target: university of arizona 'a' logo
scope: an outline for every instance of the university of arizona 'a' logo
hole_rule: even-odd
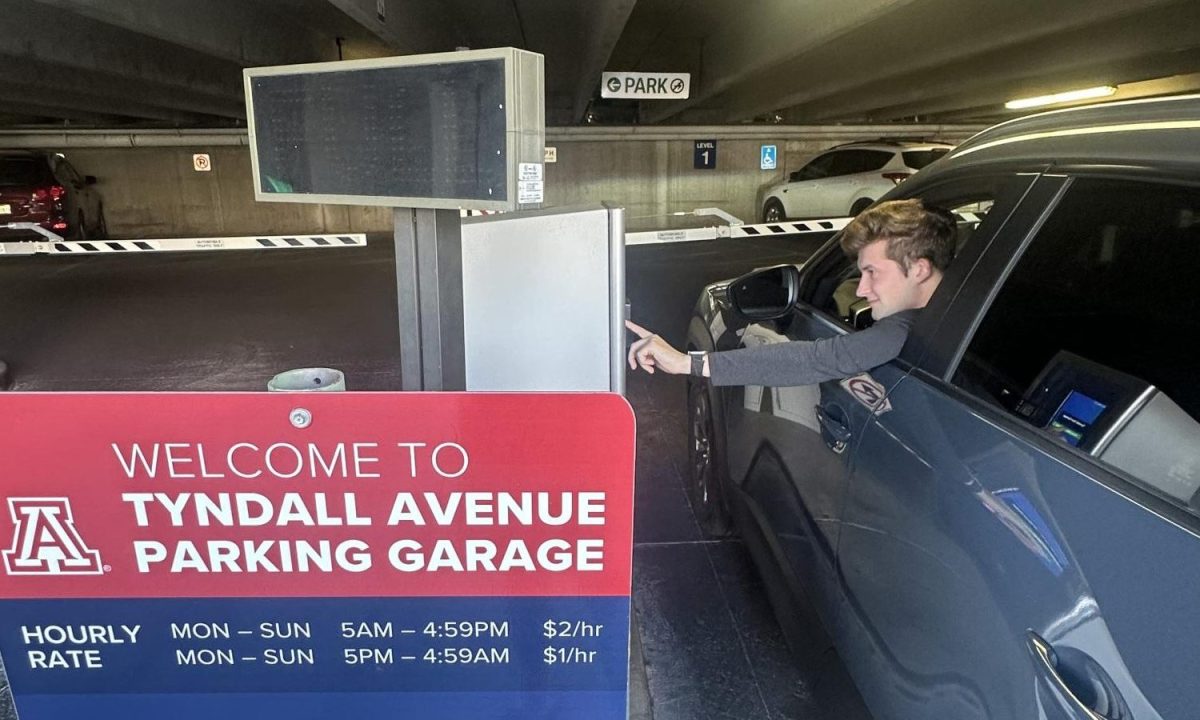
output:
[[[15,527],[12,548],[2,552],[7,575],[76,575],[99,574],[103,572],[99,552],[88,547],[77,532],[69,499],[65,498],[8,498],[8,504]]]

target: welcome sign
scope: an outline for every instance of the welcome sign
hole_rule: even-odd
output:
[[[5,500],[0,512],[0,648],[21,720],[82,717],[130,720],[224,718],[622,718],[626,717],[634,428],[626,401],[610,394],[273,394],[7,394],[0,402],[0,484]]]

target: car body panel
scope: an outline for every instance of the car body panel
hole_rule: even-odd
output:
[[[1137,718],[1159,718],[1133,681],[1083,572],[1073,550],[1079,536],[1060,525],[1059,517],[1090,513],[1101,499],[1085,486],[1089,480],[1025,440],[999,429],[935,385],[908,378],[888,394],[892,411],[879,415],[868,425],[855,456],[838,555],[844,583],[845,605],[836,640],[867,702],[881,720],[920,716],[962,718],[1071,717],[1066,708],[1057,707],[1030,653],[1026,631],[1032,629],[1060,650],[1068,646],[1093,658],[1114,680]]]
[[[747,501],[755,505],[765,533],[778,539],[778,548],[789,573],[809,580],[805,589],[827,629],[836,621],[831,613],[835,596],[834,551],[838,542],[836,518],[841,499],[846,456],[826,451],[826,440],[814,409],[822,402],[822,389],[815,385],[794,387],[732,386],[721,392],[728,435],[738,441],[728,443],[727,455],[730,481],[741,488]],[[751,347],[804,338],[831,337],[839,333],[830,323],[810,316],[794,315],[783,328],[773,322],[748,325],[737,346]]]

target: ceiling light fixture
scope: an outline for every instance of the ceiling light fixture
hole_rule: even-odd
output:
[[[1117,90],[1116,86],[1102,86],[1077,90],[1042,96],[1013,100],[1005,103],[1005,107],[1009,109],[1024,109],[1049,105],[1103,97],[1113,95]]]

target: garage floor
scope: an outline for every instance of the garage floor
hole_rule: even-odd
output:
[[[327,364],[344,370],[351,390],[394,390],[400,387],[393,256],[390,235],[371,236],[367,248],[122,256],[0,258],[0,360],[8,361],[14,390],[258,390],[279,369]],[[630,373],[627,395],[639,419],[634,569],[635,640],[631,668],[631,717],[637,720],[856,718],[862,716],[835,655],[811,674],[802,674],[789,654],[741,541],[704,538],[683,493],[686,468],[685,384],[681,378]],[[814,242],[764,238],[629,248],[627,259],[627,290],[634,318],[679,345],[694,300],[703,284],[760,266],[801,260],[814,249]],[[0,670],[0,720],[14,717]]]

